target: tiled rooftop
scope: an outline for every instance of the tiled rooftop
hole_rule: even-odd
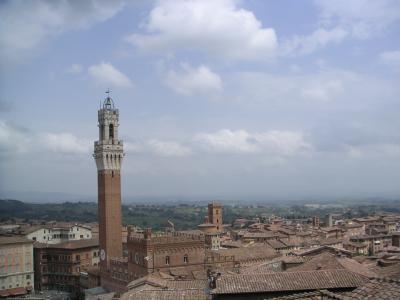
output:
[[[99,246],[99,242],[98,238],[93,238],[91,239],[83,239],[74,241],[70,241],[62,243],[56,244],[51,244],[39,243],[37,242],[34,244],[35,248],[45,248],[66,249],[78,249],[83,248],[94,247]]]
[[[24,237],[18,236],[0,236],[0,245],[14,244],[19,243],[32,243],[34,242]]]
[[[375,279],[356,289],[352,292],[346,295],[343,299],[346,300],[393,300],[400,299],[400,280],[395,280]]]
[[[142,290],[135,293],[129,292],[126,293],[121,296],[120,300],[204,300],[208,299],[204,289],[185,289],[181,290],[171,289],[156,289],[154,290]]]
[[[289,291],[302,291],[323,289],[344,288],[353,288],[361,286],[367,282],[367,278],[358,274],[345,270],[321,270],[317,271],[289,272],[284,272],[265,274],[253,274],[229,276],[223,276],[217,279],[216,288],[210,292],[213,294],[225,294],[248,293],[266,292]]]

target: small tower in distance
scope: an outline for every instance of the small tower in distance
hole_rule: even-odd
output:
[[[215,202],[213,202],[208,204],[208,218],[209,222],[215,225],[216,227],[217,232],[219,232],[223,230],[222,225],[223,224],[222,219],[222,204]]]
[[[122,257],[122,232],[121,209],[121,183],[120,170],[124,154],[122,141],[118,139],[119,115],[119,111],[114,107],[114,103],[107,90],[107,96],[98,112],[99,140],[94,143],[94,158],[96,162],[98,178],[98,209],[99,231],[100,261],[100,270],[105,271],[109,266],[109,262],[111,258],[118,258]]]

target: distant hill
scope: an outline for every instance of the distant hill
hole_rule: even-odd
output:
[[[26,203],[18,200],[6,199],[0,199],[0,221],[5,221],[11,219],[22,219],[33,220],[33,219],[50,221],[48,220],[66,221],[89,222],[97,221],[97,203],[91,202],[80,202],[74,203],[68,202],[51,204],[49,203],[44,204]]]

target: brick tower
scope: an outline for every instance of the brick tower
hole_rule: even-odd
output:
[[[124,154],[122,141],[118,139],[119,113],[118,109],[115,109],[113,101],[110,97],[108,92],[107,96],[98,112],[99,140],[94,143],[94,157],[97,165],[98,181],[98,209],[99,231],[100,257],[100,269],[104,271],[109,267],[109,262],[111,258],[118,258],[122,257],[121,191],[120,170]]]
[[[215,225],[216,226],[216,230],[219,232],[223,230],[222,225],[222,204],[215,202],[213,202],[208,204],[208,216],[209,222]]]

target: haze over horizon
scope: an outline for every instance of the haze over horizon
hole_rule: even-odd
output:
[[[392,0],[314,1],[237,1],[231,0],[211,1],[16,1],[0,2],[0,197],[15,193],[52,193],[97,196],[96,166],[92,156],[94,141],[98,139],[97,111],[108,87],[120,114],[120,134],[126,154],[122,168],[122,198],[173,195],[185,197],[261,197],[282,198],[400,197],[400,157],[400,2]]]

